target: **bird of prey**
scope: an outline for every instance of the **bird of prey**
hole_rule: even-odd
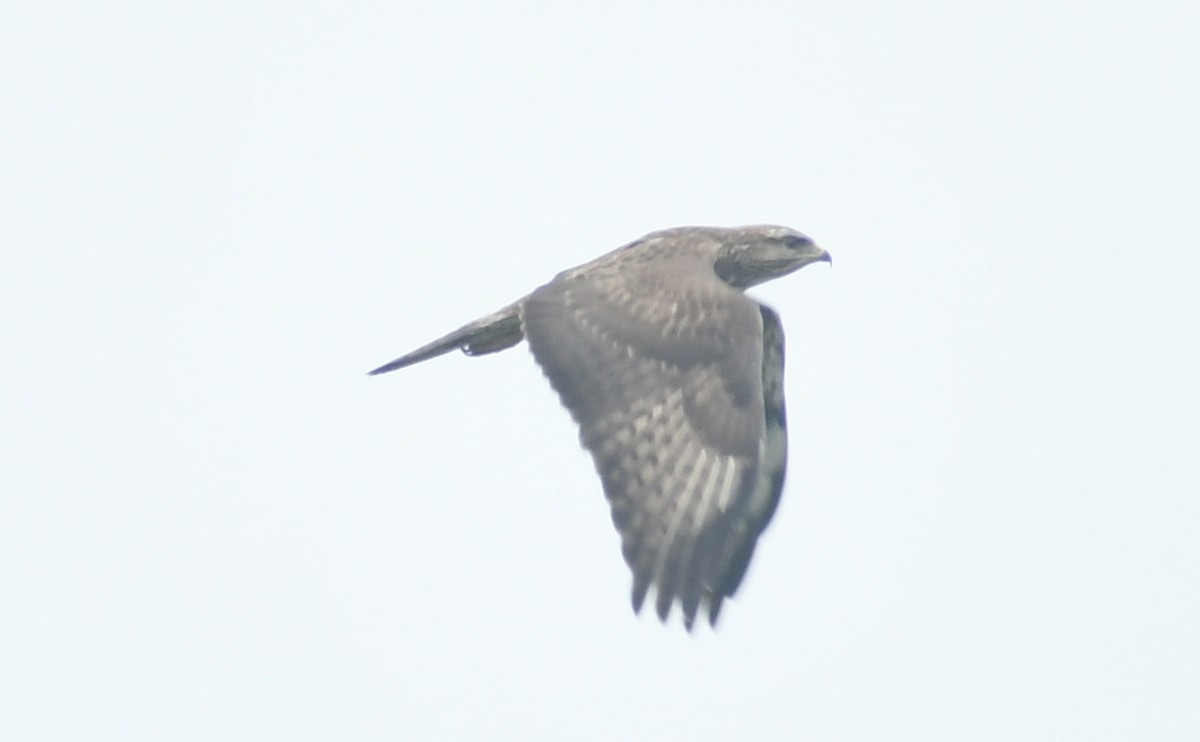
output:
[[[379,375],[459,349],[472,356],[502,351],[526,339],[537,362],[580,428],[580,441],[594,459],[633,578],[632,603],[637,613],[653,586],[657,613],[664,622],[677,600],[689,631],[699,609],[706,608],[710,624],[716,624],[723,600],[733,595],[743,578],[759,535],[772,517],[781,493],[787,461],[783,384],[784,336],[777,312],[747,297],[742,290],[818,261],[832,262],[829,254],[804,235],[783,226],[759,225],[729,228],[683,227],[656,231],[588,263],[563,272],[522,299],[370,372]]]

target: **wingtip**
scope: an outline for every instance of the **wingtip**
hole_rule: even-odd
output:
[[[389,372],[397,369],[404,365],[401,361],[403,359],[399,359],[385,364],[367,372],[367,376],[374,376]]]

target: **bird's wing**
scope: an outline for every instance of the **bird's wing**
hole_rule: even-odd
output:
[[[481,355],[497,352],[513,346],[523,339],[520,323],[518,302],[468,324],[449,334],[373,370],[368,374],[376,375],[400,369],[444,354],[459,348],[468,355]]]
[[[561,276],[529,296],[522,306],[522,326],[536,359],[581,428],[581,442],[592,454],[622,540],[624,557],[634,573],[633,604],[638,611],[651,585],[655,588],[657,613],[664,620],[678,598],[689,629],[702,602],[707,605],[710,622],[715,623],[723,599],[733,594],[744,575],[757,538],[773,512],[782,486],[786,453],[783,426],[782,367],[783,335],[776,315],[718,280],[709,265],[667,263],[653,267],[640,265],[635,272],[603,271]]]

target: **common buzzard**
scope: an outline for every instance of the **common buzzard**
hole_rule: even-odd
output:
[[[784,336],[777,312],[744,296],[743,289],[792,272],[812,262],[832,260],[806,236],[785,227],[766,225],[729,228],[683,227],[654,232],[586,264],[567,270],[520,300],[370,372],[382,374],[461,348],[468,356],[502,351],[527,338],[532,353],[580,428],[580,440],[593,458],[622,541],[623,556],[633,573],[632,602],[636,612],[653,586],[657,613],[665,621],[677,599],[689,630],[702,604],[715,626],[723,600],[736,592],[751,558],[758,537],[772,516],[781,493],[786,467],[786,438],[783,382]]]

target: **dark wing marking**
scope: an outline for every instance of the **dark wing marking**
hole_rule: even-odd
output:
[[[723,565],[724,580],[717,587],[718,594],[730,596],[737,590],[750,562],[759,536],[771,520],[780,500],[787,466],[787,440],[784,389],[784,334],[778,314],[768,306],[759,304],[763,324],[762,373],[765,431],[762,450],[753,487],[721,514],[720,522],[713,524],[711,531],[701,535],[700,540],[704,547],[718,553],[713,562]],[[720,607],[720,601],[710,604],[710,622],[715,624]]]
[[[638,266],[638,271],[563,275],[531,294],[522,306],[522,327],[538,362],[581,428],[580,439],[593,457],[622,540],[624,557],[634,573],[633,604],[638,611],[651,585],[655,588],[657,614],[665,619],[677,598],[689,628],[701,603],[707,603],[711,622],[715,622],[721,603],[740,583],[757,537],[773,509],[782,479],[782,459],[770,452],[771,475],[760,464],[766,451],[778,450],[783,426],[771,427],[772,415],[782,418],[781,366],[782,340],[776,316],[718,280],[709,265],[685,260]],[[764,342],[771,371],[763,372]],[[764,400],[764,377],[771,382]]]

